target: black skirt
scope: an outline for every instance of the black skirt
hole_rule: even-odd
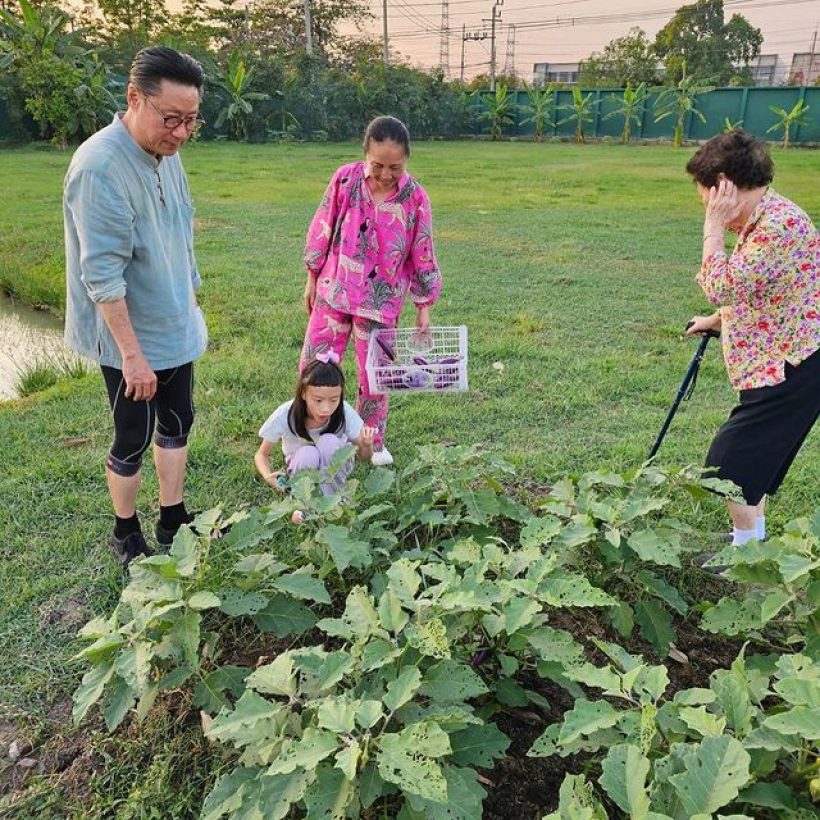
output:
[[[718,431],[708,451],[706,465],[717,469],[712,475],[730,480],[739,486],[748,505],[755,506],[767,495],[774,494],[782,483],[792,463],[820,413],[820,349],[797,366],[785,363],[785,380],[776,385],[740,391],[738,404]]]

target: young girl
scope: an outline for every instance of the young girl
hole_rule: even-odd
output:
[[[281,479],[305,469],[319,470],[325,479],[320,485],[323,494],[328,495],[338,491],[353,470],[353,458],[330,477],[326,471],[338,449],[349,443],[356,444],[359,458],[368,461],[372,458],[375,428],[365,426],[361,418],[349,404],[343,401],[344,376],[339,367],[339,358],[331,351],[317,356],[302,372],[297,383],[294,399],[279,406],[258,431],[262,441],[255,455],[254,462],[263,479],[273,488],[283,492]],[[274,447],[281,439],[286,471],[276,471],[271,468],[270,457]]]

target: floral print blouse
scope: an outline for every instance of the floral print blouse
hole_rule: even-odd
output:
[[[366,182],[364,162],[360,161],[340,167],[334,174],[308,230],[304,259],[307,271],[317,278],[317,294],[336,310],[391,326],[396,324],[407,291],[417,306],[429,306],[437,300],[441,287],[441,278],[433,246],[431,208],[426,192],[407,172],[399,178],[396,192],[377,205],[374,201]]]
[[[730,257],[725,251],[713,252],[702,264],[697,280],[710,302],[720,306],[724,357],[729,377],[735,389],[744,390],[773,385],[783,382],[785,361],[797,366],[820,348],[820,241],[817,230],[808,216],[795,204],[768,188],[749,219],[739,233],[736,245]]]

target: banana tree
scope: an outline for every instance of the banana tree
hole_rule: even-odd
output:
[[[231,52],[223,77],[218,82],[219,86],[228,94],[228,105],[220,111],[215,124],[218,129],[227,121],[230,139],[242,142],[248,141],[248,124],[250,116],[254,111],[253,102],[266,100],[270,98],[267,93],[250,90],[253,77],[253,69],[247,67],[239,50]]]
[[[488,121],[490,125],[491,140],[497,141],[502,138],[503,127],[513,124],[514,120],[513,114],[516,107],[513,94],[511,94],[506,84],[498,82],[494,92],[485,92],[480,97],[487,109],[481,113],[481,118]]]
[[[788,148],[790,144],[790,130],[792,125],[796,125],[807,124],[808,120],[807,113],[810,107],[801,99],[788,111],[781,107],[773,105],[768,106],[770,110],[779,117],[778,121],[767,130],[767,133],[780,129],[783,129],[783,137],[782,148]]]
[[[675,118],[675,123],[673,135],[673,146],[678,147],[682,146],[685,122],[687,114],[698,117],[704,123],[705,117],[698,107],[696,99],[697,95],[711,92],[715,87],[686,74],[684,65],[684,73],[680,81],[676,84],[665,88],[655,101],[656,123],[671,116]]]
[[[610,119],[617,116],[623,117],[624,121],[621,140],[624,145],[630,141],[632,125],[640,123],[643,107],[648,95],[645,82],[641,82],[637,87],[633,88],[628,82],[620,99],[621,107],[607,114],[603,119]]]
[[[555,92],[555,86],[551,84],[545,87],[541,87],[525,84],[524,88],[527,95],[528,102],[527,109],[531,115],[522,120],[522,124],[534,123],[534,139],[538,142],[543,142],[545,129],[549,118],[549,110],[553,103]]]
[[[583,95],[581,91],[576,85],[571,88],[572,94],[572,102],[559,107],[563,110],[566,110],[570,112],[568,116],[558,122],[559,125],[569,122],[575,122],[575,139],[577,143],[585,143],[584,130],[584,124],[592,121],[593,117],[593,113],[596,103],[592,101],[594,96],[594,92]]]

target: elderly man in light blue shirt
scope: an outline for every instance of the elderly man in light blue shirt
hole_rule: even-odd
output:
[[[203,122],[198,115],[204,75],[196,60],[165,47],[150,47],[135,55],[127,90],[127,112],[87,140],[75,153],[64,181],[64,213],[67,275],[66,340],[76,351],[99,362],[108,391],[114,426],[114,441],[106,460],[106,475],[116,518],[109,542],[122,565],[149,552],[136,511],[143,455],[154,437],[154,457],[160,489],[160,516],[154,528],[158,544],[168,546],[181,525],[191,521],[183,500],[188,435],[193,421],[193,362],[205,351],[208,332],[195,294],[200,284],[193,248],[193,209],[187,180],[177,152]]]

